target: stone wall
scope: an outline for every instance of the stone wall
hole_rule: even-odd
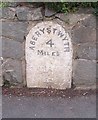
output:
[[[25,86],[26,84],[26,71],[25,50],[25,45],[26,37],[29,31],[33,26],[42,21],[54,21],[61,25],[66,29],[70,36],[72,40],[73,50],[73,69],[72,84],[77,87],[84,86],[88,87],[96,84],[96,60],[98,60],[98,58],[96,58],[96,51],[97,53],[96,44],[96,17],[92,14],[92,10],[85,10],[82,12],[80,12],[81,10],[73,14],[73,13],[66,14],[62,13],[57,13],[46,8],[42,5],[36,6],[35,4],[29,5],[21,5],[17,4],[13,3],[15,4],[10,4],[9,7],[4,8],[0,9],[0,13],[2,10],[2,15],[0,15],[0,21],[2,24],[2,32],[0,40],[0,45],[2,40],[2,56],[1,56],[3,83],[6,83],[6,81],[12,85]]]

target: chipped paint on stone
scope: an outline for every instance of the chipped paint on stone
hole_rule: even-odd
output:
[[[47,22],[42,22],[37,24],[36,26],[32,28],[27,36],[26,41],[26,47],[25,45],[26,53],[26,75],[27,85],[28,87],[32,87],[49,88],[50,87],[58,89],[64,89],[69,88],[71,87],[72,71],[72,57],[73,53],[71,39],[69,36],[69,35],[62,26],[54,22],[50,21],[45,21]]]

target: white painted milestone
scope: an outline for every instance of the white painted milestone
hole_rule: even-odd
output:
[[[71,87],[72,73],[72,57],[73,53],[71,39],[69,35],[62,26],[57,23],[50,21],[47,21],[39,23],[37,25],[32,28],[27,36],[26,41],[25,49],[26,53],[26,75],[27,85],[28,87],[39,88],[47,88],[64,89],[69,88]]]

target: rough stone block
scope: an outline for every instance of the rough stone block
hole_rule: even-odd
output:
[[[2,82],[2,67],[1,65],[2,61],[1,63],[2,55],[2,40],[0,38],[0,85],[1,87],[3,83]]]
[[[8,6],[11,7],[16,7],[21,3],[19,2],[9,2]]]
[[[3,7],[5,8],[0,8],[0,12],[3,14],[0,14],[0,20],[1,18],[6,19],[14,19],[15,15],[15,9],[13,8],[7,7]]]
[[[0,60],[0,86],[4,85],[3,84],[2,75],[2,70],[1,59]]]
[[[86,27],[89,27],[93,29],[96,29],[96,16],[92,14],[88,14],[88,16],[80,22]]]
[[[89,85],[87,86],[91,85],[95,85],[96,83],[96,61],[87,60],[81,59],[77,60],[75,60],[73,64],[73,80],[76,86],[83,85],[87,85],[85,86]]]
[[[58,12],[48,9],[46,6],[45,11],[45,15],[46,17],[50,17],[56,14]]]
[[[6,58],[10,58],[17,59],[22,58],[24,55],[24,51],[22,43],[18,42],[8,38],[2,37],[2,57]]]
[[[79,8],[76,12],[78,14],[92,14],[96,11],[95,10],[94,8],[89,8],[91,7],[87,8],[89,7],[81,8],[83,7]]]
[[[22,67],[23,79],[23,85],[27,86],[25,85],[27,85],[26,76],[26,62],[24,58],[22,61]]]
[[[98,42],[96,45],[96,59],[98,62]]]
[[[8,81],[12,84],[21,83],[23,81],[22,70],[22,65],[21,61],[17,60],[9,59],[4,60],[6,59],[4,59],[2,67],[3,75],[3,79],[4,81]]]
[[[0,36],[0,57],[2,57],[2,40]]]
[[[23,42],[24,41],[24,37],[26,34],[27,30],[27,26],[28,26],[27,22],[13,22],[7,21],[3,21],[2,24],[2,35],[9,38],[14,39],[20,42]]]
[[[95,29],[96,27],[96,19],[95,15],[91,14],[93,12],[87,13],[86,14],[84,10],[83,12],[79,13],[77,12],[73,14],[71,13],[67,14],[59,13],[55,15],[57,17],[63,21],[67,22],[71,25],[77,25],[75,24],[79,23],[87,27],[90,27]]]
[[[74,25],[78,22],[86,18],[84,17],[87,17],[87,14],[74,14],[68,13],[70,14],[57,13],[59,14],[54,15],[63,21],[71,25]]]
[[[3,84],[2,81],[2,77],[0,73],[0,88]]]
[[[96,30],[91,28],[80,25],[81,26],[77,26],[74,28],[73,29],[71,33],[72,33],[72,42],[77,44],[82,43],[92,42],[96,42]]]
[[[92,43],[83,43],[85,44],[81,44],[77,46],[76,54],[77,58],[82,59],[94,60],[98,59],[98,58],[95,57],[97,57],[96,54],[98,50],[96,47],[96,44]]]
[[[67,14],[67,15],[62,13],[62,14],[60,13],[58,14],[55,15],[55,16],[62,20],[66,23],[70,25],[70,26],[74,26],[72,28],[72,33],[71,31],[72,35],[72,42],[77,43],[93,42],[96,41],[96,17],[94,15],[90,14]]]
[[[19,20],[38,20],[43,19],[42,10],[41,6],[40,8],[36,8],[22,7],[17,7],[16,12],[17,16]]]

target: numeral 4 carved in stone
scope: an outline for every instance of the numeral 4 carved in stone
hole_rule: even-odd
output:
[[[54,44],[52,41],[52,39],[51,39],[47,42],[46,43],[48,46],[49,44],[51,48]]]

